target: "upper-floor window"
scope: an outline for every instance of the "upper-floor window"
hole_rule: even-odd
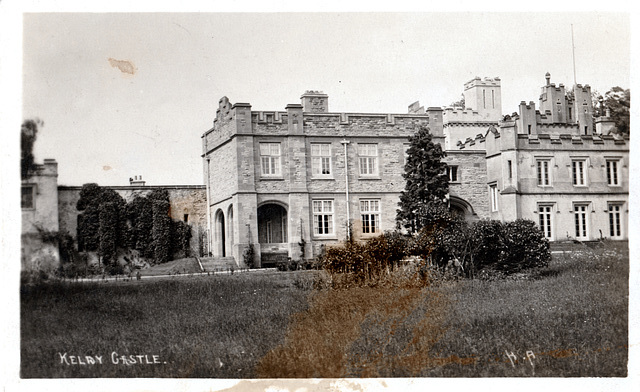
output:
[[[458,175],[458,166],[448,166],[447,169],[447,174],[449,178],[449,182],[451,182],[455,183],[459,182]]]
[[[333,200],[312,200],[313,215],[313,219],[314,235],[331,235],[334,233],[333,216]]]
[[[378,233],[380,230],[380,200],[360,200],[360,208],[362,223],[362,233]]]
[[[620,185],[620,181],[619,168],[620,164],[618,159],[614,160],[606,160],[607,183],[611,186],[616,186]]]
[[[537,184],[540,186],[551,186],[550,175],[550,159],[537,159]]]
[[[491,207],[491,211],[494,212],[498,211],[498,191],[497,184],[494,184],[489,186],[490,196]]]
[[[21,188],[21,208],[24,209],[33,209],[34,207],[34,196],[35,186],[31,185],[23,185]]]
[[[378,175],[378,148],[377,144],[358,144],[359,171],[361,175],[366,175],[373,176]]]
[[[311,143],[311,152],[312,174],[314,176],[327,176],[331,175],[331,144],[327,143]]]
[[[403,154],[404,164],[406,165],[407,162],[409,157],[408,151],[410,147],[410,144],[403,144]]]
[[[573,159],[572,162],[572,177],[573,185],[578,186],[586,186],[586,160],[582,159]]]
[[[261,172],[263,176],[281,176],[281,148],[280,143],[260,143],[261,168]]]

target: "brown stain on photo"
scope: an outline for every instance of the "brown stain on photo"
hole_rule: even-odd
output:
[[[104,165],[103,168],[104,171],[107,171],[112,170],[112,167],[108,165]]]
[[[111,58],[108,59],[110,65],[115,68],[119,69],[122,73],[132,75],[134,75],[137,70],[135,66],[131,61],[127,60],[119,60]]]

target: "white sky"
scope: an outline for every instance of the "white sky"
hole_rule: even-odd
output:
[[[630,69],[629,14],[585,13],[196,13],[110,13],[24,14],[23,118],[40,117],[44,122],[34,149],[37,161],[53,157],[59,162],[59,184],[76,185],[94,181],[102,185],[126,185],[130,176],[141,174],[148,184],[203,184],[200,135],[211,127],[219,98],[225,95],[233,102],[250,102],[255,110],[283,110],[288,103],[297,103],[304,90],[321,90],[329,95],[329,111],[407,113],[407,106],[418,99],[423,106],[443,106],[459,99],[465,82],[476,76],[499,76],[502,80],[503,113],[513,113],[521,100],[537,102],[546,71],[552,74],[552,82],[573,86],[571,23],[574,31],[578,83],[588,84],[602,93],[613,86],[629,87]],[[125,74],[110,65],[108,58],[131,61],[137,69],[134,75]]]

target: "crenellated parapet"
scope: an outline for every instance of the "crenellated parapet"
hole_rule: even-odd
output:
[[[555,150],[592,150],[596,151],[607,150],[617,150],[624,151],[629,149],[629,137],[624,137],[617,135],[587,135],[565,134],[542,134],[532,135],[518,134],[517,143],[517,149],[524,149]]]
[[[474,125],[480,122],[489,124],[493,123],[497,124],[498,119],[497,118],[493,120],[487,118],[483,115],[477,111],[470,108],[465,109],[450,107],[444,107],[443,110],[443,121],[446,127],[448,124],[465,125]]]
[[[469,137],[463,141],[458,141],[456,146],[460,150],[485,150],[486,134],[478,134],[473,138]]]

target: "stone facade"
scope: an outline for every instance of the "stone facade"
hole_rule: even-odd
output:
[[[400,192],[404,189],[403,173],[408,139],[421,125],[426,125],[446,151],[450,178],[450,206],[470,220],[485,218],[508,220],[527,218],[538,222],[552,241],[571,237],[580,228],[584,240],[606,237],[627,238],[628,202],[628,139],[606,135],[613,127],[609,118],[598,118],[594,132],[589,86],[576,85],[571,99],[562,85],[555,87],[548,74],[537,111],[533,103],[520,105],[520,113],[502,118],[500,78],[476,78],[465,84],[465,108],[423,108],[418,101],[409,106],[408,114],[329,113],[329,96],[317,91],[308,91],[301,96],[301,104],[288,104],[285,111],[252,111],[249,103],[231,103],[227,97],[221,98],[212,128],[202,135],[206,186],[208,190],[213,252],[215,256],[233,256],[238,264],[243,264],[245,251],[251,245],[255,251],[254,263],[265,266],[280,260],[316,257],[324,246],[345,239],[349,229],[355,238],[363,239],[394,228]],[[552,158],[554,185],[541,190],[537,183],[537,156]],[[569,183],[573,162],[581,157],[587,160],[582,165],[589,182],[578,186]],[[576,228],[571,225],[578,218],[588,226]],[[615,165],[616,184],[611,186],[612,171]],[[573,219],[561,219],[561,213],[572,214]],[[548,231],[548,219],[553,219],[553,231]],[[586,205],[590,206],[589,218],[584,218]],[[551,218],[548,207],[552,203],[555,215]]]
[[[49,234],[58,233],[59,225],[57,181],[57,162],[52,159],[45,159],[43,165],[37,165],[32,175],[28,178],[21,181],[21,207],[22,213],[21,236],[21,270],[44,270],[51,269],[57,266],[59,259],[59,251],[55,243],[43,240]]]

